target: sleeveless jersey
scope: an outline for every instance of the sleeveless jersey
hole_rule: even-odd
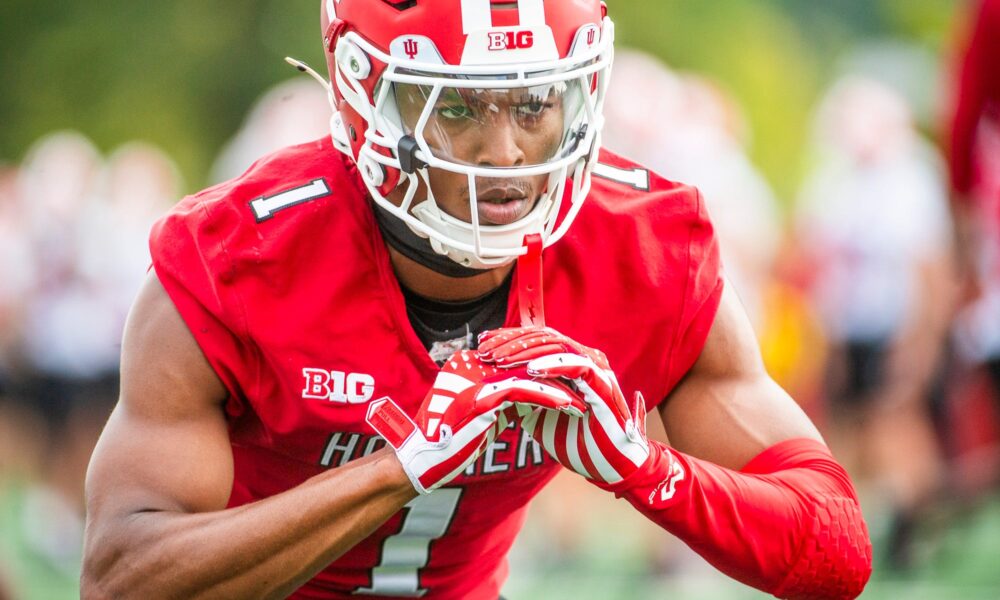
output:
[[[438,370],[408,322],[403,297],[365,193],[350,165],[324,140],[282,150],[257,162],[241,177],[186,198],[154,226],[150,244],[156,274],[228,391],[225,408],[235,463],[231,507],[271,496],[385,445],[364,422],[368,401],[390,395],[403,409],[415,414]],[[603,153],[588,199],[566,237],[544,252],[544,296],[549,326],[606,353],[627,396],[640,389],[652,408],[665,397],[698,357],[717,308],[722,286],[716,241],[697,191],[662,179],[610,153]],[[553,477],[559,467],[532,439],[513,425],[459,478],[429,495],[418,498],[295,593],[298,598],[401,597],[496,599],[507,574],[506,555],[524,521],[529,500]],[[505,325],[519,326],[515,272]]]

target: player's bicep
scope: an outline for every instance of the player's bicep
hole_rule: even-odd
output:
[[[124,518],[139,512],[154,511],[202,512],[224,508],[232,491],[233,463],[226,422],[221,406],[226,392],[155,275],[151,274],[130,313],[123,342],[120,399],[95,449],[87,477],[88,516],[92,525]]]
[[[788,439],[804,437],[822,441],[818,431],[801,409],[766,372],[752,327],[739,300],[730,283],[726,282],[719,308],[701,354],[692,368],[659,409],[670,443],[681,452],[730,468],[739,469],[755,456],[770,446]]]

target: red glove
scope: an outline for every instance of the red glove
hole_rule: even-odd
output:
[[[418,492],[426,494],[456,477],[506,428],[511,419],[517,416],[515,403],[581,416],[585,408],[584,403],[565,390],[530,380],[522,370],[502,370],[482,362],[472,352],[462,351],[452,356],[443,367],[413,420],[388,397],[379,398],[369,405],[367,420],[370,426],[394,448],[405,471]]]
[[[601,485],[615,484],[627,478],[645,463],[650,455],[645,432],[645,406],[641,393],[636,393],[631,404],[626,403],[614,373],[610,368],[606,356],[598,350],[586,347],[552,329],[520,328],[487,332],[481,338],[478,351],[480,359],[507,369],[527,364],[527,374],[550,384],[548,389],[560,389],[567,384],[580,395],[590,410],[583,416],[556,413],[536,409],[523,419],[522,427],[545,447],[548,453],[566,467]]]

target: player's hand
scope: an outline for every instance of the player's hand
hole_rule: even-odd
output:
[[[515,403],[521,404],[524,413],[533,408],[543,408],[561,414],[581,416],[587,407],[581,400],[566,390],[531,380],[523,370],[504,370],[483,362],[472,352],[460,351],[445,363],[413,420],[387,396],[370,403],[367,415],[368,424],[393,447],[405,471],[418,492],[425,494],[450,481],[461,473],[519,414]]]
[[[560,463],[600,485],[612,485],[620,482],[644,465],[650,454],[645,431],[645,405],[641,395],[637,391],[631,403],[626,402],[615,376],[602,352],[585,346],[552,329],[544,328],[520,328],[491,331],[481,336],[478,353],[483,361],[508,369],[526,367],[526,374],[541,381],[549,380],[552,384],[548,389],[565,389],[559,382],[567,384],[586,401],[589,409],[585,415],[559,414],[538,407],[522,420],[522,427]]]

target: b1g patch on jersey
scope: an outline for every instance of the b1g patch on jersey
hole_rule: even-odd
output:
[[[258,223],[271,219],[279,211],[307,202],[319,199],[330,195],[331,191],[324,179],[316,179],[308,184],[297,187],[269,196],[265,196],[252,200],[249,205]]]
[[[302,399],[324,400],[336,403],[353,404],[363,404],[371,400],[374,395],[375,381],[371,375],[360,373],[347,373],[342,371],[306,367],[302,369],[304,384]]]

